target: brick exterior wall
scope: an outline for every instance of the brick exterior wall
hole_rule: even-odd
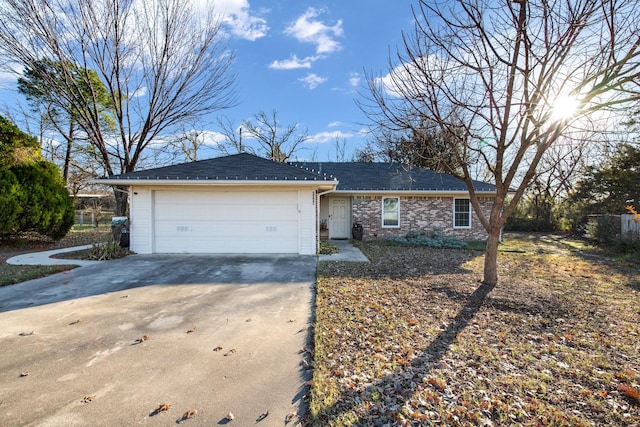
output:
[[[430,231],[436,229],[443,231],[446,236],[454,236],[462,240],[483,240],[487,237],[486,233],[472,207],[471,228],[453,228],[453,197],[400,196],[400,228],[382,228],[382,196],[352,196],[352,223],[360,223],[363,227],[363,239],[384,239],[396,236],[403,236],[409,231]],[[479,198],[484,213],[488,216],[490,212],[493,200],[492,198]]]

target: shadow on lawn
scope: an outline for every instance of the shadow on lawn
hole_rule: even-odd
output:
[[[424,351],[422,356],[415,359],[406,367],[386,377],[376,381],[375,386],[380,387],[394,387],[403,398],[403,402],[397,402],[395,406],[399,412],[403,404],[411,398],[415,390],[408,382],[412,379],[413,375],[409,379],[406,374],[412,369],[426,365],[436,366],[462,331],[466,328],[482,307],[488,296],[495,286],[481,283],[467,299],[466,303],[446,328],[438,334]],[[309,421],[314,425],[324,425],[336,421],[343,415],[355,409],[355,405],[340,405],[345,399],[338,398],[337,403],[332,407],[327,408],[315,418]],[[354,424],[370,425],[370,421],[374,415],[369,410],[366,414],[361,414]],[[351,402],[355,402],[357,397],[363,400],[367,400],[361,391],[344,391],[343,396],[351,394],[354,399],[346,399]],[[393,414],[385,413],[386,420],[378,419],[384,414],[375,414],[376,418],[383,423],[393,421]],[[421,375],[424,376],[427,371],[421,369]],[[375,403],[373,399],[369,399],[371,404]],[[373,415],[369,419],[368,415]]]
[[[391,246],[381,242],[358,242],[357,245],[371,261],[367,263],[349,263],[347,268],[343,262],[319,262],[319,269],[320,275],[337,277],[379,278],[383,277],[394,278],[416,278],[426,276],[460,274],[467,274],[472,272],[462,265],[479,256],[483,256],[483,252],[459,249],[443,249],[415,246],[401,246],[395,245]]]
[[[571,305],[565,294],[549,291],[532,298],[530,288],[526,286],[512,286],[511,280],[502,281],[499,288],[485,284],[478,285],[470,295],[450,280],[460,279],[468,283],[470,271],[463,267],[464,263],[479,255],[472,252],[453,250],[432,250],[422,248],[414,253],[405,252],[399,257],[403,262],[400,270],[392,252],[412,250],[396,247],[391,251],[380,244],[365,246],[366,252],[373,262],[364,268],[358,267],[357,273],[350,267],[338,264],[324,267],[332,269],[331,274],[343,277],[373,278],[380,277],[418,277],[427,273],[430,279],[424,281],[431,291],[444,294],[448,299],[460,301],[463,305],[457,314],[439,334],[422,350],[421,355],[396,371],[376,381],[367,388],[343,389],[333,406],[326,408],[314,418],[309,420],[314,425],[325,425],[342,422],[346,418],[355,425],[376,425],[395,424],[405,404],[411,400],[421,379],[440,367],[443,357],[484,306],[501,311],[518,313],[541,319],[534,323],[537,331],[544,332],[553,329],[548,319],[565,318],[585,318],[605,324],[605,311],[586,312],[582,304]],[[597,272],[598,276],[607,277],[608,273],[622,273],[626,278],[624,285],[637,290],[640,276],[638,266],[629,266],[605,256],[595,259],[593,254],[576,250],[567,250],[552,240],[540,237],[532,242],[542,242],[541,246],[528,247],[527,250],[539,255],[538,249],[559,254],[568,254],[567,266],[572,267],[576,258],[605,268]],[[589,288],[592,284],[589,265],[584,264],[575,276],[560,277],[570,285],[580,286],[593,294]],[[378,404],[376,390],[392,390],[393,400]],[[411,262],[412,257],[420,257],[421,262]],[[519,277],[513,280],[529,280],[531,277]],[[462,273],[467,277],[455,276],[451,274]],[[529,259],[521,259],[519,263],[528,263]],[[511,269],[519,265],[512,260]],[[390,268],[395,264],[396,272]],[[436,276],[440,273],[442,280]]]
[[[526,242],[529,251],[539,255],[550,254],[562,254],[606,268],[615,273],[625,276],[627,280],[626,286],[636,291],[640,291],[640,262],[636,252],[626,252],[614,246],[594,246],[586,240],[565,235],[543,232],[510,232],[505,234],[505,240],[513,239]]]

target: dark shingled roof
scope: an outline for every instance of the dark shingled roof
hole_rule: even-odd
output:
[[[295,180],[300,181],[326,181],[334,179],[285,163],[281,163],[244,153],[233,155],[157,168],[139,171],[108,177],[109,180],[187,180],[234,181],[238,180],[273,181]]]
[[[172,181],[177,180],[215,181],[330,181],[339,180],[338,191],[467,191],[466,183],[448,174],[392,163],[328,162],[303,162],[281,163],[259,157],[246,153],[233,155],[145,170],[110,177],[106,180]],[[495,192],[495,185],[474,180],[474,189],[481,192]]]
[[[339,181],[337,191],[468,191],[465,182],[445,173],[440,173],[425,169],[405,166],[397,163],[331,162],[294,162],[293,164],[314,172],[336,177]],[[482,192],[495,192],[495,186],[491,184],[473,180],[474,190]]]

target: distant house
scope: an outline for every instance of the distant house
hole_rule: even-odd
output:
[[[411,230],[427,230],[437,228],[463,239],[484,238],[486,234],[471,207],[465,183],[449,175],[392,163],[280,163],[244,153],[235,155],[118,175],[97,180],[101,184],[130,186],[130,248],[137,253],[293,253],[307,255],[315,254],[320,233],[320,223],[326,224],[329,239],[349,239],[354,224],[360,224],[364,239],[384,238],[403,234]],[[480,195],[481,205],[488,215],[496,191],[494,185],[474,181],[474,189]]]

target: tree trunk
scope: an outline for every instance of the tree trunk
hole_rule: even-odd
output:
[[[69,184],[69,173],[73,143],[74,133],[74,127],[73,122],[70,123],[68,136],[66,137],[67,143],[63,171],[63,178],[65,183]]]
[[[500,229],[490,231],[486,244],[486,249],[484,263],[484,277],[483,282],[488,285],[495,286],[497,283],[498,278],[497,273],[497,259],[498,247],[500,236]]]
[[[127,204],[128,198],[128,187],[124,186],[114,186],[114,194],[116,202],[115,216],[126,216],[127,214],[128,202]]]

